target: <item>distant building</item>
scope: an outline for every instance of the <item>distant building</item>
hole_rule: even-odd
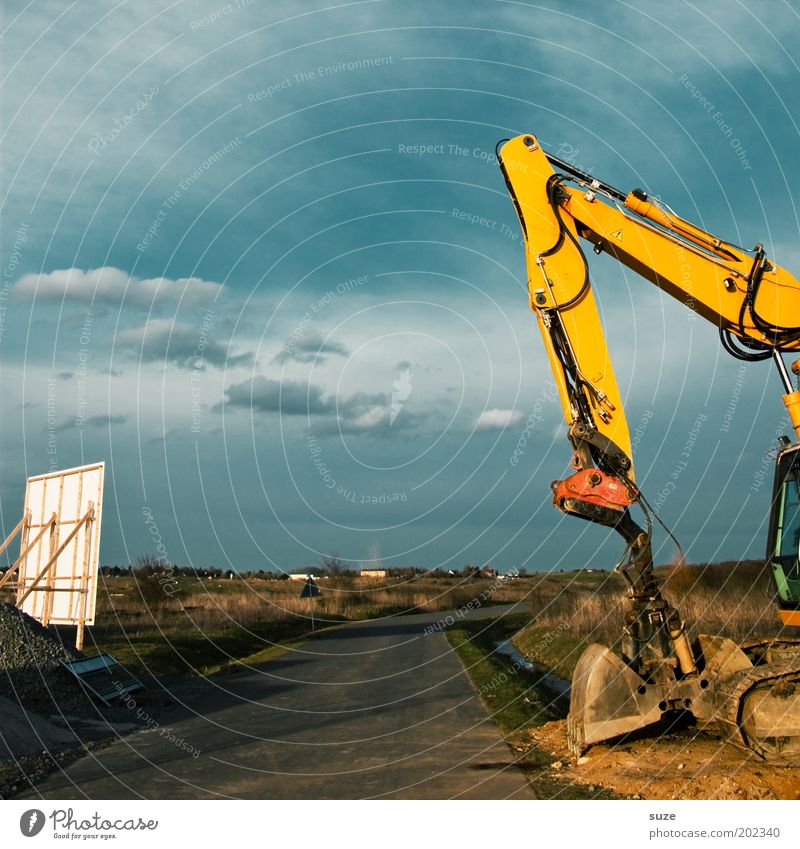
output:
[[[305,572],[301,573],[289,573],[288,580],[301,581],[305,582],[309,576],[314,580],[321,580],[320,576],[312,574],[309,572]]]
[[[359,572],[360,577],[375,578],[385,578],[387,575],[387,570],[383,569],[366,569]]]

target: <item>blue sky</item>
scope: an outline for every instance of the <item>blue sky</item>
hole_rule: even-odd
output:
[[[295,570],[334,550],[347,560],[461,568],[465,563],[544,569],[612,565],[622,546],[605,532],[552,511],[548,483],[564,473],[569,451],[537,328],[526,304],[524,259],[516,218],[493,157],[496,140],[532,130],[547,146],[621,189],[642,186],[694,222],[748,247],[761,240],[779,264],[800,270],[797,208],[798,14],[788,3],[691,3],[361,2],[40,2],[6,3],[0,45],[2,60],[2,521],[8,530],[20,516],[25,476],[104,458],[108,464],[101,561],[122,564],[154,548],[142,510],[150,510],[170,559],[185,564]],[[761,556],[769,486],[767,451],[783,420],[779,382],[768,364],[742,365],[721,352],[715,329],[605,257],[592,258],[593,279],[635,440],[638,479],[694,560]],[[691,461],[672,477],[689,440]]]

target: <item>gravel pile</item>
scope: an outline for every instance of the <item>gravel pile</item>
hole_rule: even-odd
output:
[[[80,656],[74,648],[61,642],[56,634],[46,629],[37,621],[10,604],[0,604],[0,695],[29,710],[44,714],[60,713],[85,715],[89,713],[96,714],[77,681],[59,664],[60,660],[73,660]]]
[[[12,605],[0,603],[0,800],[31,789],[53,770],[61,768],[93,748],[141,727],[132,711],[123,705],[99,709],[83,691],[78,681],[59,664],[61,660],[74,660],[81,656],[72,645],[63,643],[55,631],[46,629],[38,622]]]

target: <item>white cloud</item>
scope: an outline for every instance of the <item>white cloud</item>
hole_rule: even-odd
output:
[[[320,435],[344,434],[386,436],[402,431],[415,435],[430,418],[429,414],[415,415],[405,412],[390,430],[390,412],[389,399],[385,394],[359,392],[349,395],[328,392],[320,385],[304,381],[278,380],[259,375],[252,379],[230,385],[225,391],[227,408],[241,408],[256,413],[290,416],[313,417],[313,431]],[[214,409],[218,412],[223,407],[219,403]]]
[[[383,426],[386,424],[388,416],[385,406],[375,406],[367,409],[365,412],[346,423],[346,429],[352,432],[367,431],[371,431]]]
[[[292,360],[302,363],[308,363],[315,362],[319,364],[324,362],[330,354],[345,356],[349,355],[348,349],[342,344],[330,338],[325,338],[318,331],[307,330],[302,333],[289,339],[282,350],[274,358],[273,362],[284,363]]]
[[[76,268],[62,269],[43,274],[27,274],[21,277],[14,286],[16,295],[44,300],[61,300],[111,303],[118,304],[122,302],[148,308],[152,305],[183,303],[188,306],[208,303],[218,296],[224,288],[221,284],[192,277],[173,280],[164,277],[145,279],[138,278],[114,267],[104,267],[95,269],[84,270]]]
[[[210,338],[209,331],[202,331],[200,327],[165,319],[151,319],[145,325],[117,333],[116,344],[122,348],[129,348],[145,362],[173,363],[181,368],[203,370],[208,365],[220,368],[254,364],[254,358],[250,353],[236,354],[231,350],[227,341]]]
[[[510,426],[518,424],[522,421],[523,412],[512,409],[506,409],[495,408],[483,411],[476,421],[475,426],[476,431],[502,430]]]

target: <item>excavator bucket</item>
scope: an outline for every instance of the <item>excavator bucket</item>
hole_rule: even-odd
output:
[[[800,757],[800,641],[776,640],[741,648],[728,638],[700,635],[695,647],[702,666],[697,674],[666,686],[646,682],[610,649],[599,644],[591,644],[579,659],[573,676],[570,707],[567,724],[569,746],[573,755],[578,758],[589,746],[657,725],[667,712],[678,709],[691,711],[699,722],[713,724],[731,742],[754,751],[766,759],[795,763]]]
[[[644,680],[608,648],[599,644],[590,644],[580,658],[573,673],[570,707],[568,718],[568,742],[574,756],[578,758],[588,746],[626,734],[658,722],[662,714],[655,694],[651,693]]]

